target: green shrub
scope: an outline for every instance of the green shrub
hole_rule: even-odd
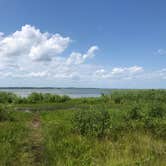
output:
[[[5,109],[3,106],[0,106],[0,122],[8,120],[13,120],[13,119],[10,115],[10,113],[6,110]]]
[[[151,117],[156,118],[160,118],[164,117],[164,116],[166,113],[166,111],[162,106],[158,105],[153,105],[150,109],[148,113],[148,116]]]
[[[47,94],[37,93],[35,92],[31,94],[26,98],[25,97],[25,101],[23,102],[28,103],[60,103],[65,102],[71,99],[69,98],[71,97],[64,95],[65,96],[60,96],[60,95],[45,93]]]
[[[0,103],[14,103],[17,99],[18,98],[17,95],[13,94],[15,93],[4,92],[0,92]]]
[[[17,99],[13,102],[16,104],[24,104],[28,103],[27,98],[25,97],[17,97]]]
[[[118,97],[117,96],[114,100],[115,104],[121,104],[122,100],[122,98]]]
[[[27,99],[29,103],[38,103],[42,101],[43,99],[43,95],[40,93],[38,93],[34,92],[30,94],[27,98]]]
[[[105,110],[90,110],[88,111],[77,111],[74,116],[72,122],[73,120],[74,129],[80,133],[82,135],[94,136],[101,137],[105,135],[106,135],[110,128],[111,120],[111,118],[109,112]]]
[[[166,140],[166,121],[165,119],[153,118],[148,118],[145,123],[146,130],[147,128],[153,135],[158,137],[161,138],[165,138]]]
[[[127,112],[126,119],[129,120],[139,120],[143,117],[141,108],[137,106],[135,106]]]
[[[61,100],[59,101],[64,102],[65,102],[71,99],[69,96],[65,95],[64,95],[62,97],[61,95]]]

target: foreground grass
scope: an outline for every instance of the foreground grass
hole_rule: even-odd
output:
[[[8,121],[0,122],[0,165],[4,166],[9,165],[31,165],[32,163],[33,157],[31,151],[31,143],[29,140],[29,136],[30,130],[27,125],[27,121],[31,118],[29,114],[26,113],[16,112],[11,114],[14,119],[13,121]]]
[[[60,111],[33,113],[16,112],[12,115],[16,120],[12,122],[0,122],[0,129],[0,165],[21,165],[25,166],[36,165],[45,165],[52,166],[56,165],[60,166],[67,165],[101,165],[116,166],[120,165],[124,166],[133,165],[142,165],[147,166],[149,165],[164,166],[166,161],[166,144],[163,139],[155,138],[149,133],[141,131],[124,132],[119,138],[115,140],[110,137],[100,138],[84,136],[74,132],[73,133],[71,119],[75,111],[58,110]]]
[[[166,161],[166,144],[164,140],[158,139],[154,139],[151,134],[138,131],[132,132],[127,132],[120,137],[115,141],[108,137],[106,138],[101,138],[81,136],[80,134],[73,133],[71,124],[70,119],[73,113],[60,110],[62,111],[50,112],[46,112],[42,113],[43,131],[45,151],[43,164],[48,165],[101,165],[116,166],[120,165],[124,166],[133,165],[141,165],[150,166],[148,165],[164,166]]]
[[[159,91],[150,90],[148,91],[117,91],[111,95],[103,95],[98,98],[93,98],[71,99],[66,96],[62,97],[51,95],[33,94],[27,98],[21,98],[11,94],[0,94],[0,103],[2,103],[2,107],[0,107],[0,166],[39,166],[71,166],[124,166],[165,166],[166,160],[166,100],[166,91],[159,90]]]

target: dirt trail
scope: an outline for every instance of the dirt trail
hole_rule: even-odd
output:
[[[43,150],[42,139],[41,126],[41,122],[40,115],[37,113],[35,113],[31,123],[30,125],[32,130],[31,137],[32,147],[32,151],[35,165],[41,165],[41,161],[43,156]]]

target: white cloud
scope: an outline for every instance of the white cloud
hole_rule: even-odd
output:
[[[119,74],[133,74],[138,73],[143,71],[143,67],[137,66],[133,66],[131,67],[127,67],[121,68],[123,67],[117,68],[113,68],[111,73],[114,75]]]
[[[0,40],[3,38],[4,34],[3,32],[0,32]]]
[[[19,79],[22,80],[26,79],[30,82],[32,82],[28,80],[38,80],[38,82],[42,84],[42,81],[48,80],[54,82],[65,82],[67,86],[69,82],[78,82],[88,86],[91,83],[97,84],[101,81],[106,82],[110,82],[114,80],[118,80],[147,79],[166,79],[166,69],[158,70],[159,71],[145,72],[143,67],[139,66],[123,67],[115,67],[108,70],[104,67],[90,63],[87,64],[86,61],[94,57],[96,52],[99,48],[95,45],[90,47],[85,53],[76,52],[72,52],[68,57],[64,57],[62,53],[66,50],[71,41],[70,37],[64,37],[59,34],[51,34],[47,32],[43,33],[38,29],[33,26],[29,25],[25,25],[19,30],[10,35],[6,35],[0,32],[0,77],[2,80],[11,78],[11,79],[15,80]],[[159,53],[163,53],[165,52],[160,50]]]
[[[57,34],[51,34],[47,32],[45,33],[40,32],[40,30],[35,28],[34,26],[28,25],[24,25],[26,26],[22,26],[21,30],[7,36],[1,35],[0,42],[0,57],[6,60],[11,60],[11,58],[17,59],[16,58],[16,57],[23,56],[25,56],[26,59],[30,58],[31,60],[38,61],[46,61],[50,60],[55,56],[63,52],[67,47],[70,42],[71,41],[69,37],[62,37],[61,35]]]
[[[2,32],[0,32],[0,36],[3,36],[5,34]]]
[[[93,58],[95,56],[95,52],[99,49],[98,46],[93,46],[89,48],[86,54],[82,54],[77,52],[72,52],[68,59],[67,60],[67,64],[81,64],[85,62],[88,58]]]
[[[136,78],[134,77],[138,75],[138,74],[143,72],[144,71],[143,67],[139,66],[134,66],[130,67],[117,67],[112,69],[111,71],[107,71],[104,69],[97,70],[95,73],[95,76],[100,78],[101,76],[101,78],[116,79],[129,79]]]
[[[41,72],[32,72],[27,75],[27,76],[32,77],[45,77],[49,76],[49,73],[47,71],[43,71]]]
[[[166,77],[166,68],[165,68],[163,69],[162,69],[153,73],[153,76],[157,78],[157,77],[161,79],[164,79],[165,81]]]
[[[13,73],[11,72],[4,72],[0,71],[0,78],[7,77],[11,77]]]

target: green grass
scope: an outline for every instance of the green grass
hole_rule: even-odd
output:
[[[6,121],[0,122],[0,165],[4,166],[9,165],[31,165],[32,159],[32,155],[30,150],[30,144],[31,144],[28,139],[30,130],[27,125],[26,122],[29,118],[30,120],[30,115],[26,113],[18,113],[14,112],[11,116],[16,120],[12,121]]]
[[[166,90],[122,90],[120,91],[113,91],[111,95],[103,95],[97,98],[91,98],[71,99],[67,97],[62,97],[51,95],[34,94],[27,98],[21,98],[11,94],[0,93],[0,102],[2,106],[0,108],[0,166],[39,166],[37,165],[46,166],[103,166],[165,166],[166,160]]]
[[[45,113],[47,112],[42,113],[43,133],[44,137],[45,155],[44,161],[45,165],[106,165],[111,166],[126,165],[159,165],[164,166],[165,162],[166,152],[166,144],[164,140],[160,139],[154,139],[150,133],[143,131],[129,131],[124,132],[122,136],[119,135],[118,139],[114,140],[109,137],[102,138],[83,136],[72,131],[71,118],[73,114],[73,111],[68,112],[60,110],[55,112]]]

